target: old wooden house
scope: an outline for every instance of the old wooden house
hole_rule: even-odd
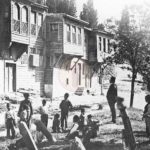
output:
[[[99,86],[98,70],[104,57],[106,57],[110,49],[110,40],[112,37],[106,32],[88,28],[88,23],[86,22],[66,14],[60,13],[51,14],[47,13],[47,8],[45,0],[0,0],[0,73],[0,92],[13,92],[19,89],[31,89],[36,91],[43,95],[54,97],[62,96],[66,92],[77,93],[85,89],[89,89],[93,87]]]

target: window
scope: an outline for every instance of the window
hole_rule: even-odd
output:
[[[82,43],[81,32],[81,28],[78,28],[78,44],[81,45]]]
[[[70,25],[67,25],[67,42],[71,42],[71,30]]]
[[[85,72],[85,65],[83,63],[82,68],[82,73],[84,76]]]
[[[53,56],[47,56],[46,62],[46,66],[49,67],[53,66]]]
[[[36,48],[30,48],[30,53],[32,54],[36,54]]]
[[[43,19],[43,15],[42,14],[38,14],[38,26],[42,26]]]
[[[31,12],[31,24],[36,24],[36,12]]]
[[[28,21],[28,11],[26,7],[24,6],[22,9],[22,22],[27,23]]]
[[[58,32],[58,24],[51,24],[50,27],[51,32]]]
[[[102,38],[100,36],[99,38],[99,49],[101,52],[101,42]]]
[[[107,39],[103,38],[103,51],[106,52],[106,40]]]
[[[14,6],[13,15],[13,19],[18,20],[20,20],[20,8],[18,4],[15,4]]]
[[[72,42],[75,43],[76,43],[76,27],[74,25],[72,28]]]
[[[108,38],[108,43],[107,41],[108,47],[108,53],[110,53],[110,40]]]

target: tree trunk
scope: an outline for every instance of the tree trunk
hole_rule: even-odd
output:
[[[134,93],[134,85],[136,76],[135,69],[133,69],[132,76],[131,89],[130,103],[130,107],[134,106],[133,105]]]

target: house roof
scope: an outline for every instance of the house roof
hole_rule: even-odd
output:
[[[18,2],[25,3],[23,4],[28,4],[39,7],[40,8],[44,8],[44,9],[48,8],[46,5],[46,0],[14,0],[12,1]]]

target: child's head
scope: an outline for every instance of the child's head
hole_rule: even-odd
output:
[[[115,83],[116,78],[112,76],[110,79],[110,83]]]
[[[28,101],[29,95],[29,93],[23,93],[23,95],[26,101],[27,99]]]
[[[45,99],[43,100],[42,101],[43,106],[47,105],[46,104],[46,100]]]
[[[87,117],[88,120],[91,120],[92,119],[92,115],[90,113]]]
[[[83,108],[81,108],[81,114],[84,114],[85,113],[85,109]]]
[[[64,96],[65,101],[69,96],[69,93],[65,93]]]
[[[150,103],[150,95],[146,95],[145,97],[145,101],[148,103]]]
[[[57,112],[54,117],[55,119],[59,119],[60,116]]]
[[[75,123],[79,121],[79,119],[78,115],[74,115],[73,120],[74,124]]]
[[[9,111],[10,109],[10,103],[7,103],[6,106]]]

